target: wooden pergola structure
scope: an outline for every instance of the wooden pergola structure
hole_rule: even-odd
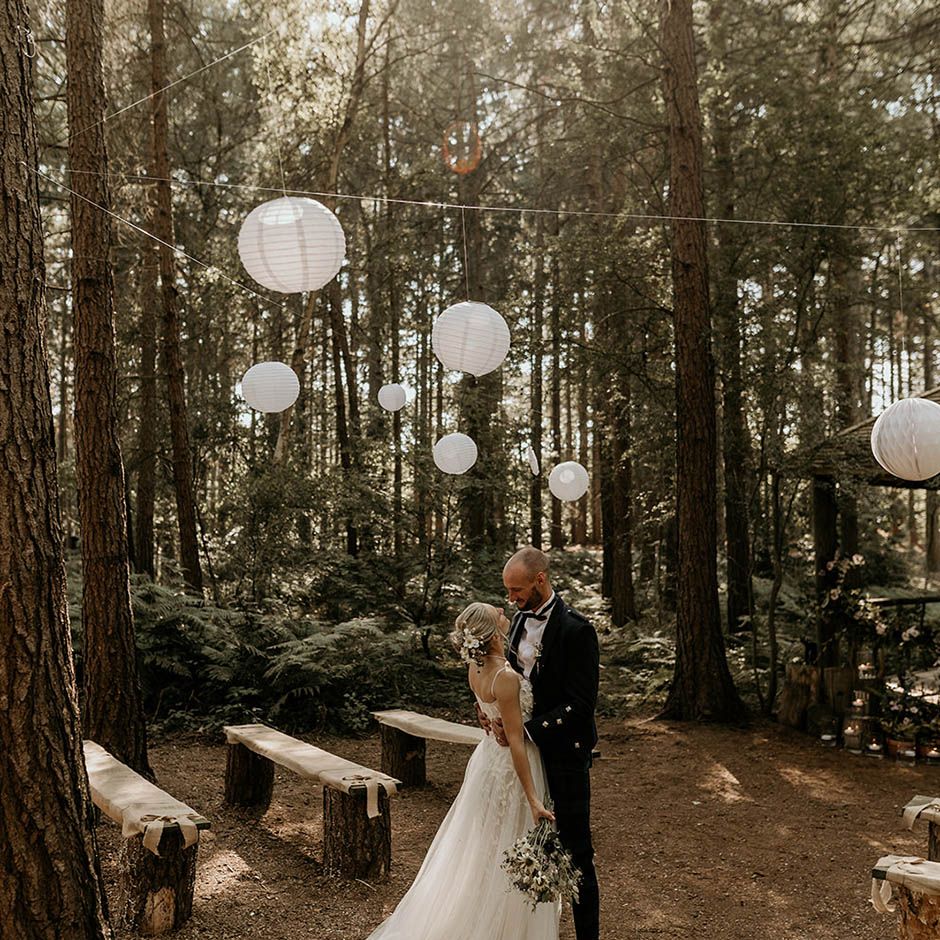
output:
[[[832,574],[826,568],[827,563],[835,559],[838,552],[844,557],[856,553],[858,545],[857,519],[854,512],[845,512],[840,505],[838,490],[840,484],[873,486],[900,489],[940,490],[940,474],[927,480],[914,482],[898,478],[884,470],[873,457],[870,441],[871,433],[877,415],[842,430],[815,446],[802,449],[787,462],[787,475],[811,479],[815,576],[817,596],[821,601],[832,585]],[[833,635],[825,635],[826,627],[822,621],[817,623],[818,664],[824,668],[837,666],[837,652]],[[940,600],[940,595],[923,594],[909,598],[909,603],[926,603]],[[940,387],[922,393],[918,396],[940,403]]]

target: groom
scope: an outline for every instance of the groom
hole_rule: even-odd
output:
[[[597,636],[588,620],[565,604],[550,586],[548,556],[531,546],[517,551],[504,566],[503,579],[510,601],[519,609],[510,626],[508,659],[513,668],[530,679],[534,696],[533,718],[524,725],[527,736],[538,746],[543,758],[560,840],[581,872],[579,902],[572,906],[577,940],[599,940],[599,898],[590,825],[590,778],[591,756],[597,737],[594,715],[598,691],[599,651]],[[491,729],[501,745],[508,746],[499,718],[494,721]]]

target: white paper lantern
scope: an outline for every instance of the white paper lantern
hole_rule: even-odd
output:
[[[503,317],[491,307],[483,303],[467,301],[449,306],[434,323],[432,333],[432,347],[438,358],[447,369],[466,372],[478,377],[493,371],[500,366],[507,354],[510,346],[510,331]]]
[[[540,467],[538,458],[530,444],[527,449],[527,457],[530,469],[533,475],[536,476],[540,473]]]
[[[261,362],[251,367],[244,375],[241,385],[242,396],[251,407],[264,413],[279,413],[293,405],[299,395],[300,387],[298,377],[291,367],[281,362]]]
[[[925,398],[910,398],[897,401],[886,409],[876,420],[871,433],[871,445],[873,454],[878,463],[891,474],[902,479],[913,481],[925,480],[940,472],[940,405]]]
[[[239,233],[238,252],[247,271],[259,284],[272,290],[288,293],[317,290],[333,279],[341,267],[345,254],[345,235],[335,214],[315,200],[304,197],[282,197],[258,205],[246,218]]]
[[[435,464],[442,472],[457,475],[467,472],[476,462],[478,455],[477,444],[468,436],[461,433],[454,433],[443,436],[434,446],[433,455]]]
[[[406,405],[407,395],[405,389],[399,384],[393,383],[382,386],[378,393],[378,401],[381,407],[386,410],[392,412],[398,411]]]
[[[587,492],[589,485],[589,478],[586,469],[579,463],[572,461],[568,461],[556,465],[549,476],[549,488],[553,495],[562,501],[575,501],[579,499]]]

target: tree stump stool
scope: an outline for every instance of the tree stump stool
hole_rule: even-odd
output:
[[[263,813],[269,807],[273,793],[274,775],[274,762],[239,743],[229,743],[227,756],[224,799],[227,804],[235,806],[255,807]]]
[[[137,836],[123,841],[119,859],[118,908],[120,920],[126,928],[147,936],[161,935],[182,926],[191,915],[195,882],[198,842],[185,848],[180,830],[166,828],[162,833],[158,856],[144,848],[142,838]]]
[[[906,940],[936,940],[940,935],[940,863],[918,857],[889,855],[879,859],[872,871],[872,902],[875,909],[883,913],[896,913],[898,917],[898,939]],[[897,898],[896,904],[891,902],[892,892]]]
[[[347,878],[384,879],[389,875],[391,860],[391,837],[390,804],[388,796],[383,790],[379,791],[379,815],[371,820],[367,814],[367,796],[365,787],[353,789],[348,793],[329,787],[323,787],[323,863],[327,873]]]
[[[380,724],[380,733],[382,753],[381,762],[381,771],[401,781],[402,785],[408,787],[425,785],[426,781],[426,740],[385,724]]]

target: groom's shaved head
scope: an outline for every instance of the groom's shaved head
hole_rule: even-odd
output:
[[[549,557],[543,552],[531,546],[526,546],[513,554],[504,567],[504,573],[512,569],[524,575],[527,579],[532,580],[540,573],[544,573],[547,577],[549,573]]]

